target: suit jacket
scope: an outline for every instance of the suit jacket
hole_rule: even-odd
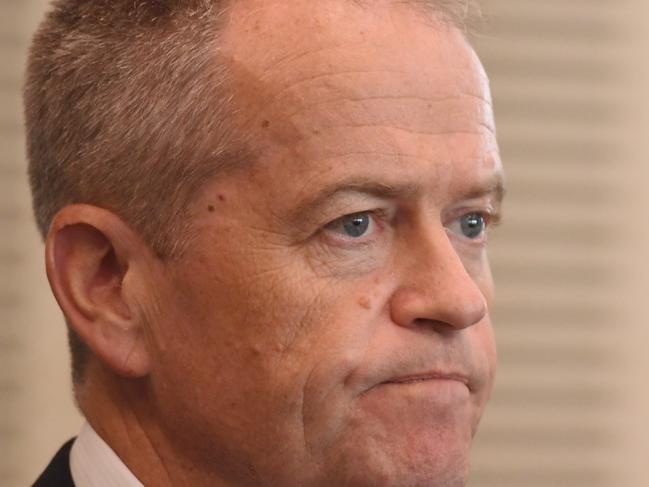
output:
[[[71,439],[61,448],[50,463],[45,470],[31,487],[75,487],[71,475],[69,459],[70,452],[74,439]]]

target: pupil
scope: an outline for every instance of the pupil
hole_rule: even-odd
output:
[[[461,224],[463,234],[467,237],[473,239],[479,237],[482,233],[484,229],[485,224],[484,219],[481,215],[477,214],[471,214],[464,217]]]
[[[359,237],[363,235],[367,230],[369,226],[369,217],[366,215],[353,215],[343,220],[343,226],[345,231],[349,236],[354,237]]]

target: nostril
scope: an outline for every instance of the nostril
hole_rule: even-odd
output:
[[[437,335],[442,337],[446,336],[450,337],[458,333],[461,328],[442,321],[438,321],[426,319],[418,319],[413,322],[412,327],[420,329],[428,329],[433,331]]]

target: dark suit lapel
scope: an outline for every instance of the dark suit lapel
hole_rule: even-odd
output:
[[[45,470],[31,487],[75,487],[71,475],[69,459],[70,452],[74,439],[71,439],[59,450],[53,459]]]

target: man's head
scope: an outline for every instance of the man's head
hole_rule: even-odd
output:
[[[92,353],[78,396],[84,413],[140,478],[183,485],[459,486],[465,483],[470,442],[494,381],[495,353],[488,309],[493,287],[486,254],[485,227],[498,219],[502,180],[486,76],[462,34],[448,19],[450,9],[426,13],[419,2],[291,1],[255,0],[232,3],[217,16],[211,2],[171,2],[181,15],[161,7],[165,2],[115,2],[114,12],[134,4],[133,23],[123,33],[135,42],[143,36],[162,56],[174,51],[178,57],[140,69],[135,80],[148,89],[105,100],[106,90],[125,85],[136,62],[152,62],[148,51],[114,53],[114,63],[105,65],[108,87],[84,85],[74,90],[89,60],[65,58],[65,69],[35,58],[27,100],[35,199],[43,228],[51,225],[47,241],[48,277],[71,326]],[[98,103],[129,121],[123,128],[110,126],[108,113],[88,120],[84,140],[55,161],[42,160],[42,137],[57,130],[54,118],[39,129],[39,116],[65,108],[39,101],[38,80],[68,68],[69,100],[77,122]],[[65,183],[75,188],[44,211],[37,206],[52,164],[61,166],[53,190],[65,194]],[[110,21],[83,15],[84,2],[66,2],[74,22],[110,26]],[[143,465],[144,452],[154,452],[161,465]],[[93,175],[81,169],[85,162],[102,165]],[[118,433],[122,421],[130,429],[131,443]],[[163,193],[149,185],[164,175]],[[102,177],[111,180],[110,190],[101,193]],[[77,140],[61,127],[60,140]],[[143,141],[148,145],[129,152],[126,147]],[[178,89],[178,112],[169,95]],[[121,149],[110,155],[110,140]],[[74,92],[85,102],[75,106]]]

